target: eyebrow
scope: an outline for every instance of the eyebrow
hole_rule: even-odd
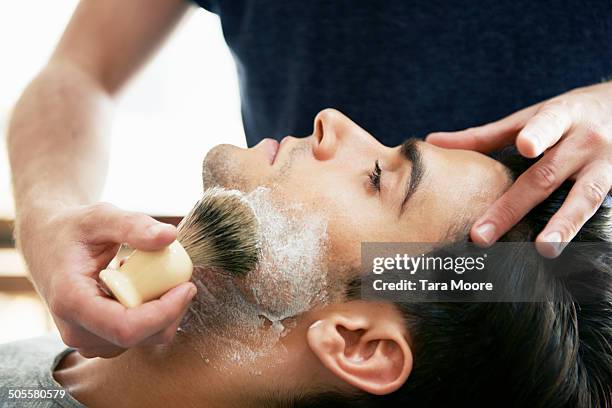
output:
[[[400,148],[400,152],[411,165],[411,174],[406,184],[404,196],[400,209],[400,216],[403,214],[406,203],[418,188],[423,177],[425,169],[421,153],[418,147],[419,140],[415,138],[409,138],[403,142]]]

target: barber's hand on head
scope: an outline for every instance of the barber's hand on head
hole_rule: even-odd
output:
[[[490,245],[517,223],[533,208],[545,199],[568,178],[576,181],[564,203],[537,238],[537,242],[560,243],[556,245],[537,245],[538,249],[544,256],[553,257],[559,254],[564,243],[571,241],[579,230],[601,205],[612,186],[612,81],[574,90],[522,110],[496,122],[456,132],[438,132],[428,135],[427,142],[443,147],[474,150],[487,153],[514,143],[521,154],[529,159],[541,156],[537,162],[518,178],[511,188],[500,197],[474,225],[471,230],[471,240],[481,245]]]
[[[85,357],[110,357],[118,355],[130,347],[143,344],[170,343],[196,289],[192,283],[183,283],[164,294],[160,299],[151,301],[130,310],[104,294],[99,287],[97,278],[100,271],[106,267],[116,254],[121,244],[126,243],[135,249],[146,250],[160,249],[169,244],[176,238],[175,226],[161,223],[146,215],[123,211],[109,204],[100,203],[92,205],[63,210],[49,218],[44,223],[33,226],[31,233],[22,236],[22,248],[37,289],[46,301],[63,339],[66,344],[77,349]]]

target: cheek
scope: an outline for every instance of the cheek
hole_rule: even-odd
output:
[[[385,217],[376,198],[369,197],[362,191],[352,191],[348,189],[337,190],[333,193],[335,198],[329,207],[330,219],[328,230],[331,244],[330,265],[334,265],[336,273],[344,274],[361,265],[361,242],[378,242],[393,241],[391,230],[393,224]]]
[[[302,162],[295,164],[290,173],[281,176],[274,190],[277,202],[290,203],[300,203],[306,210],[322,215],[328,222],[328,239],[327,264],[331,267],[329,271],[337,276],[360,265],[361,242],[370,241],[393,241],[390,233],[394,221],[385,218],[385,214],[376,196],[368,194],[366,190],[367,178],[359,179],[354,172],[344,171],[349,165],[339,166],[335,163],[316,163]]]

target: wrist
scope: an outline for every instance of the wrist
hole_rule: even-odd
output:
[[[53,217],[67,209],[76,207],[82,204],[75,200],[62,200],[57,198],[45,197],[37,193],[36,197],[32,197],[22,196],[20,200],[16,200],[16,211],[14,233],[17,245],[21,248],[23,243],[36,237],[42,227],[50,222]]]

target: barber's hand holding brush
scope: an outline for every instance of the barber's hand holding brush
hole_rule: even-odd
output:
[[[64,209],[43,220],[24,217],[17,229],[21,247],[38,291],[47,303],[64,342],[75,348],[86,357],[110,357],[120,354],[127,348],[141,344],[158,344],[170,342],[197,288],[190,282],[180,284],[167,292],[159,299],[147,302],[137,307],[129,309],[107,296],[100,290],[97,279],[99,271],[104,269],[116,254],[121,243],[126,243],[133,248],[148,251],[164,248],[176,239],[176,228],[171,225],[160,223],[146,215],[123,211],[109,204],[101,203],[79,207]]]

